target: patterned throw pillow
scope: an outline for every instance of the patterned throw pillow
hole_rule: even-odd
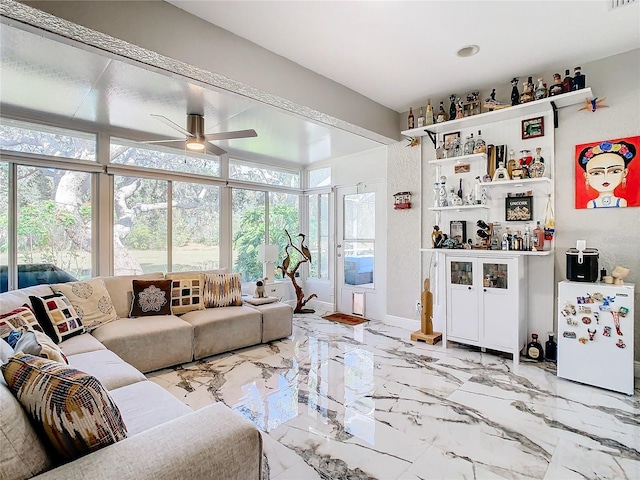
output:
[[[85,328],[89,332],[100,326],[117,318],[116,312],[110,296],[102,279],[97,278],[85,281],[56,284],[51,285],[52,290],[56,293],[62,293],[67,297],[76,311]]]
[[[22,331],[20,336],[14,347],[15,352],[21,352],[35,356],[44,358],[61,363],[68,364],[68,360],[60,348],[44,333],[35,331]]]
[[[23,327],[28,330],[32,330],[43,331],[41,326],[39,324],[33,311],[27,305],[22,307],[19,307],[7,313],[0,315],[0,338],[7,339],[12,330],[19,330]]]
[[[241,273],[230,273],[228,274],[205,274],[205,287],[204,304],[206,308],[233,306],[242,306],[241,277]]]
[[[132,280],[133,298],[129,317],[149,316],[154,315],[172,315],[171,304],[171,290],[172,280]]]
[[[47,335],[57,344],[67,339],[85,332],[84,326],[77,313],[65,295],[58,293],[42,297],[30,296],[29,298],[34,308],[38,321]]]
[[[164,277],[172,281],[171,300],[171,306],[173,314],[180,314],[195,310],[199,310],[204,308],[203,296],[204,286],[204,274],[167,273]]]
[[[55,450],[66,460],[71,460],[114,443],[127,437],[127,430],[119,410],[99,381],[94,377],[63,364],[49,360],[18,352],[1,368],[7,384],[32,420],[39,426]]]

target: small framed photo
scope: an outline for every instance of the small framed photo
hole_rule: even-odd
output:
[[[505,197],[505,217],[506,221],[533,221],[533,196],[519,196],[517,197]]]
[[[456,132],[450,133],[443,135],[444,148],[446,149],[450,149],[453,145],[454,142],[458,139],[460,139],[460,131]]]
[[[470,164],[466,163],[462,163],[464,164],[456,164],[454,167],[454,173],[457,174],[469,173],[470,171]]]
[[[539,137],[544,136],[544,117],[536,117],[530,119],[522,120],[521,125],[521,133],[522,139],[530,139]]]
[[[467,239],[466,230],[466,221],[450,221],[450,238],[455,239],[461,243],[466,243]]]

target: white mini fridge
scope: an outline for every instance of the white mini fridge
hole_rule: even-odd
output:
[[[558,284],[558,330],[557,375],[563,378],[631,395],[634,391],[634,284],[615,285],[611,284],[563,281]]]

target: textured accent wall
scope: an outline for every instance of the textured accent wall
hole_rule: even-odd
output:
[[[387,211],[387,314],[400,317],[419,319],[414,303],[420,299],[421,275],[420,266],[421,258],[420,247],[421,211],[422,207],[421,196],[421,146],[411,147],[406,146],[409,141],[401,141],[387,146],[387,190],[388,194]],[[394,211],[392,194],[409,190],[412,194],[412,209]]]

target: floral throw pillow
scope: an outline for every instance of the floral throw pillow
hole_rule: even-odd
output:
[[[88,280],[68,283],[54,284],[50,286],[55,293],[62,293],[67,297],[75,309],[85,327],[89,332],[106,323],[115,320],[117,316],[110,295],[106,288],[103,280],[99,278]]]
[[[134,317],[158,315],[172,315],[171,302],[171,294],[172,280],[132,280],[133,298],[129,317]]]

